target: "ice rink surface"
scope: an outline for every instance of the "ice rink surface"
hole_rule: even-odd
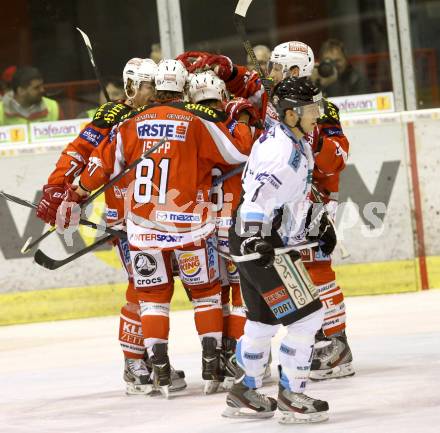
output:
[[[0,327],[0,433],[76,433],[103,432],[107,433],[144,432],[154,433],[183,432],[196,433],[261,432],[268,433],[289,431],[339,433],[396,433],[440,433],[440,289],[421,293],[352,298],[347,298],[348,333],[353,352],[356,375],[351,378],[308,384],[307,393],[314,397],[327,400],[330,405],[330,420],[324,424],[284,426],[277,423],[278,415],[268,420],[230,420],[219,416],[225,405],[225,393],[208,396],[202,395],[200,348],[190,311],[172,313],[170,345],[173,366],[185,370],[189,386],[182,394],[167,401],[161,397],[125,396],[122,378],[122,355],[117,341],[118,317],[113,317]],[[275,378],[277,353],[281,332],[273,343],[274,359],[272,374]],[[270,395],[276,395],[275,380],[263,390]]]

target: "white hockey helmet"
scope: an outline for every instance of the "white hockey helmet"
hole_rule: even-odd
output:
[[[213,71],[209,70],[201,73],[192,74],[189,81],[189,97],[192,103],[197,103],[201,101],[210,99],[214,100],[223,101],[227,99],[227,95],[226,86],[223,80],[220,79]]]
[[[305,43],[298,41],[290,41],[277,45],[272,51],[269,63],[269,71],[271,68],[271,64],[278,64],[282,65],[283,77],[286,78],[289,74],[291,68],[295,66],[299,68],[299,77],[311,76],[314,66],[314,55],[312,49]]]
[[[127,97],[134,97],[142,82],[146,82],[153,83],[157,72],[157,67],[156,63],[152,60],[148,58],[144,59],[140,58],[131,58],[127,63],[124,68],[123,73],[123,77],[124,87]],[[127,90],[129,90],[128,85],[129,80],[131,80],[131,84],[134,91],[134,95],[130,95]]]
[[[168,91],[177,92],[181,93],[184,92],[185,85],[188,77],[188,73],[185,67],[181,61],[172,59],[164,59],[159,62],[155,78],[156,90],[163,91]]]

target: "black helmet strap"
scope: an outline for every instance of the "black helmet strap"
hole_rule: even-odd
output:
[[[304,135],[306,135],[306,133],[303,128],[301,124],[302,117],[298,115],[298,119],[294,127],[298,129],[299,129],[300,132]]]

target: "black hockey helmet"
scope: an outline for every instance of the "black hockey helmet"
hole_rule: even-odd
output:
[[[288,77],[277,84],[273,91],[272,98],[272,103],[277,110],[281,118],[284,118],[284,113],[286,109],[291,109],[297,112],[301,115],[302,113],[301,107],[312,104],[322,104],[322,94],[320,89],[307,77]]]

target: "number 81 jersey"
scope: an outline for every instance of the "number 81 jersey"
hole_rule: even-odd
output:
[[[216,165],[226,166],[233,165],[246,161],[247,156],[239,151],[234,139],[223,122],[224,117],[223,113],[198,104],[171,103],[171,104],[151,106],[141,110],[115,128],[104,143],[98,147],[90,159],[87,170],[81,176],[80,183],[88,191],[94,190],[116,175],[162,139],[166,137],[164,144],[150,154],[130,172],[126,175],[128,187],[126,204],[127,222],[130,243],[139,248],[160,248],[164,250],[187,246],[207,236],[215,230],[215,221],[212,217],[209,196],[212,181],[211,170]]]

